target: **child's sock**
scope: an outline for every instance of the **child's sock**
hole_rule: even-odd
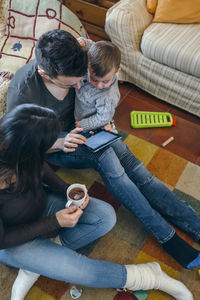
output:
[[[21,269],[19,269],[19,271],[15,281],[12,288],[11,300],[23,300],[30,289],[36,281],[40,275],[35,273],[31,272]]]
[[[199,267],[200,267],[200,252],[195,249],[182,239],[175,233],[173,237],[171,239],[164,243],[162,245],[165,251],[169,254],[178,262],[184,267],[188,269],[193,269]]]

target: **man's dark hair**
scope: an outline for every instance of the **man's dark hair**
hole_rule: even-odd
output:
[[[89,63],[93,71],[98,77],[102,77],[108,74],[113,68],[113,66],[116,70],[120,67],[121,57],[121,53],[118,47],[112,43],[108,41],[98,41],[91,46],[88,51],[88,57]]]
[[[77,40],[70,33],[63,30],[56,29],[45,33],[41,35],[36,44],[35,53],[36,59],[39,66],[44,70],[46,74],[52,78],[55,78],[59,75],[74,77],[80,77],[85,75],[87,71],[88,63],[87,53],[83,50]]]

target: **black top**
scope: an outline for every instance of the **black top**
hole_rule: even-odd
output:
[[[46,87],[41,77],[38,73],[36,60],[33,60],[18,70],[12,80],[8,88],[7,95],[7,111],[9,111],[19,104],[30,103],[38,105],[49,108],[55,111],[58,117],[61,122],[63,130],[66,131],[70,129],[74,124],[74,109],[75,89],[70,87],[68,95],[62,100],[57,100],[49,91]]]
[[[42,219],[41,217],[43,213],[46,206],[46,194],[43,185],[37,187],[37,196],[32,194],[32,192],[30,191],[23,193],[17,192],[12,192],[10,189],[0,190],[0,249],[8,248],[28,241],[38,236],[47,234],[61,228],[57,220],[55,215],[48,216]],[[66,196],[66,191],[68,184],[58,177],[54,171],[45,163],[44,168],[43,182],[47,185],[52,189]]]

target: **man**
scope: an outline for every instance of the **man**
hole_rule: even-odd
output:
[[[110,146],[103,149],[95,153],[92,152],[82,145],[87,139],[80,134],[82,128],[74,128],[74,88],[80,88],[80,82],[87,70],[87,55],[81,47],[75,38],[68,33],[61,30],[53,30],[42,35],[39,39],[36,46],[36,59],[17,71],[8,89],[7,106],[8,112],[17,105],[24,103],[32,103],[51,108],[56,112],[62,124],[63,130],[63,135],[57,139],[51,150],[56,152],[47,155],[47,160],[57,166],[79,168],[93,168],[99,172],[107,188],[113,196],[136,216],[144,226],[162,245],[166,252],[173,256],[183,267],[190,269],[200,267],[200,253],[188,244],[177,235],[174,230],[161,215],[165,216],[169,221],[192,236],[198,243],[200,240],[200,219],[191,208],[181,201],[162,183],[155,177],[147,171],[143,164],[135,157],[121,140],[115,142]],[[100,79],[93,74],[92,78],[98,81]]]

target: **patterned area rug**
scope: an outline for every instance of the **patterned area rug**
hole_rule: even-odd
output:
[[[138,263],[143,263],[153,261],[159,262],[163,270],[173,277],[182,281],[189,287],[193,294],[195,300],[200,300],[200,278],[196,270],[194,271],[185,270],[172,258],[165,253],[155,239],[150,236],[139,223],[124,207],[119,205],[107,191],[99,175],[92,169],[83,170],[59,169],[58,174],[65,180],[70,183],[78,182],[86,184],[89,190],[89,195],[105,200],[113,205],[117,214],[117,223],[113,230],[97,242],[90,255],[91,258],[105,259],[111,261],[125,264]],[[125,142],[136,156],[143,161],[147,168],[168,186],[177,196],[190,205],[200,214],[200,167],[167,151],[134,136],[121,131],[120,130]],[[141,291],[133,293],[125,292],[119,292],[114,289],[100,289],[81,287],[77,286],[83,290],[80,300],[129,300],[133,299],[144,300],[168,300],[173,298],[162,292],[156,291]],[[71,285],[66,283],[49,279],[41,276],[32,288],[26,298],[26,300],[71,300],[70,291]],[[16,275],[16,270],[0,265],[0,284],[1,282],[0,297],[1,300],[9,300],[11,287]],[[177,230],[180,235],[191,244],[200,250],[200,245],[195,244],[193,240],[185,234]]]

